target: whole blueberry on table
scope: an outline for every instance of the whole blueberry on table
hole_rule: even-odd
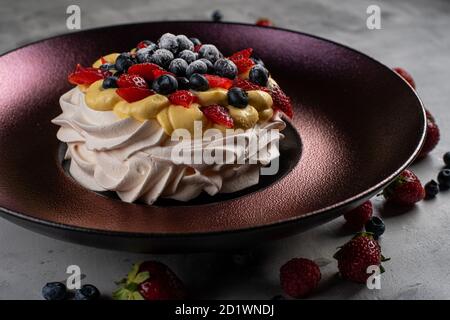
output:
[[[201,74],[195,73],[191,75],[189,79],[189,84],[191,89],[197,91],[205,91],[209,89],[209,83],[205,76],[204,76]]]
[[[84,285],[79,289],[75,291],[75,294],[74,299],[77,300],[96,300],[100,297],[100,293],[98,289],[94,286],[90,284],[85,284],[87,285]]]
[[[178,83],[175,77],[171,75],[166,74],[159,77],[154,81],[152,85],[152,89],[156,92],[165,95],[167,95],[174,92],[178,89]]]
[[[178,54],[178,58],[180,58],[184,60],[189,64],[196,60],[197,59],[197,55],[195,52],[188,50],[183,50]]]
[[[160,38],[158,42],[159,48],[168,50],[172,52],[173,53],[177,53],[178,49],[178,40],[176,35],[169,33],[164,33]]]
[[[450,151],[448,152],[446,152],[443,157],[443,160],[446,166],[449,167],[450,167]]]
[[[374,237],[374,239],[378,239],[385,231],[385,225],[382,219],[378,217],[372,217],[365,225],[365,229],[368,233],[369,232],[373,233]]]
[[[116,88],[118,87],[117,82],[118,78],[115,76],[110,76],[103,80],[102,87],[105,89],[112,88]]]
[[[184,35],[177,35],[176,38],[178,45],[178,52],[185,50],[190,50],[190,51],[194,50],[194,44],[189,38]]]
[[[179,90],[188,90],[190,88],[189,85],[189,80],[185,77],[177,77],[178,87]]]
[[[231,105],[238,108],[245,108],[248,104],[248,96],[246,92],[240,88],[236,87],[232,87],[234,88],[230,88],[228,92],[227,91],[228,103]]]
[[[115,65],[115,69],[119,72],[126,72],[128,69],[133,63],[131,56],[129,53],[125,52],[126,53],[122,53],[116,58]]]
[[[450,188],[450,169],[444,169],[440,171],[438,175],[438,180],[440,187],[446,189]]]
[[[59,282],[50,282],[45,285],[42,289],[42,296],[47,300],[64,300],[66,297],[67,293],[67,289],[65,285],[63,283]]]
[[[264,66],[257,64],[256,65],[252,67],[250,71],[249,76],[250,81],[261,86],[266,86],[269,78],[269,72]]]
[[[214,12],[213,10],[212,16],[211,14],[212,19],[214,22],[218,22],[222,21],[223,17],[223,16],[220,10],[215,10]]]
[[[214,64],[214,68],[215,72],[218,76],[227,78],[232,79],[234,79],[237,75],[238,71],[237,67],[234,62],[228,59],[227,59],[222,58],[217,60]]]
[[[199,50],[198,55],[199,58],[204,58],[212,62],[213,63],[215,63],[221,56],[220,52],[215,45],[209,44],[205,44],[204,46],[203,44]]]
[[[186,70],[186,76],[189,77],[193,74],[195,73],[199,74],[203,74],[207,73],[208,69],[208,67],[204,62],[200,60],[196,60],[190,64],[189,65]]]
[[[164,68],[166,68],[174,58],[174,56],[172,52],[166,49],[159,49],[155,51],[151,57],[150,62],[154,63]]]
[[[184,76],[188,67],[188,63],[184,60],[180,58],[173,59],[170,63],[168,70],[178,76]]]
[[[434,180],[432,180],[425,184],[424,189],[425,187],[426,198],[429,199],[434,198],[439,192],[439,187],[438,183]]]

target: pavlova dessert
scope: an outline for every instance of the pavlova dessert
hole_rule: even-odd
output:
[[[279,157],[278,142],[284,137],[280,131],[286,126],[279,113],[292,117],[292,108],[290,100],[271,77],[261,60],[252,55],[252,49],[246,49],[225,57],[213,44],[202,44],[198,39],[166,33],[156,43],[146,40],[141,42],[129,52],[108,54],[100,58],[90,67],[77,66],[74,72],[69,75],[68,81],[76,86],[59,98],[63,113],[51,121],[60,127],[56,137],[67,145],[66,159],[70,159],[70,174],[80,184],[94,191],[115,191],[122,200],[127,202],[140,201],[152,205],[159,197],[187,201],[196,197],[203,192],[214,195],[220,192],[234,192],[259,183],[261,169]]]

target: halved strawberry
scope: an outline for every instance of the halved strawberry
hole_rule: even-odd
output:
[[[197,53],[200,49],[202,45],[203,44],[199,44],[194,46],[194,50],[193,51]]]
[[[148,86],[145,80],[140,76],[133,74],[121,74],[117,81],[117,84],[119,88],[128,88],[132,87],[143,88],[148,88]]]
[[[205,74],[204,76],[208,81],[210,89],[211,88],[215,88],[220,87],[220,88],[229,89],[233,84],[233,80],[227,78],[219,77],[221,76],[211,75]]]
[[[233,128],[234,124],[233,120],[230,115],[228,109],[222,106],[216,104],[203,107],[201,109],[206,118],[213,122],[214,123],[221,125],[227,128]]]
[[[273,109],[276,110],[280,110],[290,118],[293,118],[293,111],[292,104],[290,99],[282,90],[278,85],[273,85],[270,91],[271,96],[273,100]]]
[[[153,80],[154,79],[156,79],[162,75],[167,74],[174,76],[175,76],[174,74],[165,70],[161,69],[153,69],[151,73],[152,73]]]
[[[144,41],[140,41],[136,46],[137,49],[140,49],[145,48],[151,44],[151,41],[147,40],[142,40]]]
[[[171,103],[175,105],[180,105],[187,108],[194,102],[196,101],[196,96],[189,91],[185,90],[179,90],[169,95],[168,98]]]
[[[253,50],[252,48],[248,48],[243,50],[242,50],[235,53],[229,57],[229,61],[230,60],[237,66],[239,74],[247,72],[251,67],[255,64],[253,60],[250,59],[251,53],[252,55]]]
[[[110,71],[104,71],[97,68],[89,67],[83,67],[79,64],[77,64],[75,71],[68,75],[68,80],[71,84],[78,85],[89,85],[98,80],[103,79],[111,75]]]
[[[155,79],[153,71],[156,70],[162,70],[161,67],[153,63],[142,63],[140,64],[135,64],[129,67],[128,72],[127,70],[128,74],[133,74],[138,75],[148,81],[152,81]]]
[[[138,101],[147,97],[154,94],[152,90],[144,88],[132,87],[128,87],[126,88],[118,88],[116,91],[117,94],[125,100],[130,103],[133,102]]]
[[[267,87],[263,87],[251,82],[248,80],[239,78],[235,78],[233,82],[233,86],[236,87],[238,87],[246,91],[255,90],[261,90],[270,93],[270,91]]]

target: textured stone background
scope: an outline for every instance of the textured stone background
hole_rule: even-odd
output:
[[[71,264],[78,264],[85,275],[84,283],[94,283],[105,293],[110,293],[114,287],[113,281],[125,274],[132,262],[151,258],[165,261],[180,275],[198,298],[234,298],[267,299],[280,292],[278,281],[278,267],[291,257],[302,256],[317,260],[322,267],[323,277],[320,289],[312,298],[371,299],[450,299],[450,192],[445,192],[433,201],[423,202],[409,212],[401,215],[386,217],[387,231],[381,242],[385,254],[393,259],[386,265],[386,274],[382,277],[382,290],[369,290],[358,285],[344,282],[336,276],[336,264],[332,258],[335,248],[350,237],[340,230],[343,222],[341,218],[297,236],[265,245],[252,253],[254,263],[244,266],[237,266],[242,257],[222,254],[165,255],[153,256],[100,250],[62,242],[29,232],[4,220],[0,220],[0,299],[40,299],[40,289],[45,282],[65,279],[65,268]],[[268,16],[279,26],[316,34],[354,47],[391,66],[404,66],[415,76],[421,98],[438,119],[443,138],[437,149],[424,161],[412,167],[424,182],[434,177],[442,165],[440,156],[450,148],[450,142],[447,133],[450,128],[449,100],[450,58],[450,2],[434,0],[428,1],[358,1],[292,0],[212,1],[208,0],[106,1],[50,1],[0,0],[0,53],[29,42],[65,32],[66,7],[70,4],[79,4],[82,10],[82,28],[149,20],[208,19],[213,9],[221,9],[225,20],[253,23],[259,16]],[[379,4],[382,11],[382,30],[367,30],[365,9],[371,4]],[[383,201],[374,200],[378,214]]]

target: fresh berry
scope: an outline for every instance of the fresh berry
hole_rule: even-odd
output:
[[[220,87],[221,88],[228,89],[233,86],[233,81],[227,78],[219,77],[220,76],[210,75],[207,74],[203,76],[205,76],[209,83],[209,87],[212,88]]]
[[[425,109],[426,117],[428,119],[433,122],[436,122],[434,117],[428,109]]]
[[[192,37],[188,39],[195,45],[193,46],[202,45],[201,41],[198,39],[198,38]]]
[[[137,50],[136,55],[136,59],[138,63],[142,63],[151,62],[151,58],[153,54],[157,49],[157,47],[148,47],[144,48]]]
[[[186,73],[188,67],[188,63],[184,60],[180,58],[173,59],[170,63],[168,70],[174,74],[178,76],[184,76]]]
[[[79,289],[75,291],[74,300],[96,300],[100,297],[100,293],[98,289],[94,286],[90,284],[85,284],[87,285],[84,285]]]
[[[365,224],[369,221],[372,216],[373,210],[372,204],[370,200],[364,203],[358,207],[352,210],[345,213],[344,216],[347,226],[356,231],[362,229]]]
[[[115,65],[115,69],[119,72],[126,72],[128,69],[133,63],[133,61],[130,54],[126,52],[121,54],[116,58]]]
[[[191,89],[197,91],[205,91],[209,89],[209,83],[205,76],[200,74],[195,73],[191,75],[189,79],[189,84]]]
[[[194,102],[196,101],[196,96],[189,91],[185,90],[178,90],[168,96],[169,101],[173,104],[175,105],[179,105],[183,106],[187,108]]]
[[[385,231],[385,225],[382,219],[378,217],[373,217],[365,224],[365,228],[366,232],[374,233],[373,234],[374,239],[378,239]]]
[[[293,111],[292,104],[290,99],[283,91],[278,85],[273,85],[270,90],[270,93],[273,100],[273,109],[278,110],[280,110],[290,118],[294,117],[293,116]]]
[[[105,63],[101,65],[100,65],[99,69],[102,71],[109,71],[115,69],[115,64],[111,63]]]
[[[117,84],[119,88],[128,88],[132,87],[143,88],[147,88],[148,86],[145,80],[145,79],[138,75],[134,74],[123,74],[117,79]]]
[[[171,75],[167,74],[164,74],[157,78],[153,83],[152,87],[154,91],[160,94],[167,95],[174,92],[178,89],[178,83],[175,77]]]
[[[238,71],[237,67],[234,62],[228,59],[227,59],[222,58],[217,60],[214,64],[214,68],[215,72],[218,76],[233,79],[237,76]]]
[[[446,152],[443,157],[443,160],[446,166],[449,167],[450,167],[450,152]]]
[[[184,60],[189,64],[196,60],[197,58],[197,54],[192,51],[188,50],[183,50],[178,54],[178,58],[180,58]]]
[[[438,180],[439,184],[442,189],[446,189],[450,188],[450,169],[444,169],[440,171],[438,175]]]
[[[426,199],[430,199],[433,198],[439,193],[440,189],[439,188],[439,184],[434,180],[432,180],[427,183],[426,183],[424,187],[426,195]]]
[[[169,267],[161,263],[154,261],[148,261],[140,264],[136,264],[128,275],[126,279],[122,280],[119,288],[113,294],[113,299],[118,300],[181,300],[187,298],[186,290],[183,283]]]
[[[256,90],[261,90],[270,93],[270,91],[268,88],[259,86],[259,85],[253,83],[248,80],[239,78],[235,78],[233,82],[233,86],[238,87],[242,89],[247,91]]]
[[[387,260],[382,256],[380,247],[377,241],[373,237],[372,233],[361,232],[339,249],[339,251],[333,256],[338,262],[338,268],[341,275],[344,279],[359,283],[366,283],[367,279],[371,274],[366,272],[369,266],[379,266],[382,272],[384,271],[381,266],[381,262]]]
[[[202,61],[201,60],[197,60],[189,64],[189,65],[186,70],[186,76],[189,77],[194,73],[203,74],[207,73],[208,69],[207,65]]]
[[[130,103],[141,100],[155,93],[151,90],[146,88],[131,87],[127,87],[129,88],[118,88],[116,91],[117,94],[125,100]]]
[[[412,77],[409,72],[408,73],[405,69],[398,67],[393,68],[393,70],[397,73],[405,80],[415,89],[416,89],[416,85],[414,80]]]
[[[117,82],[118,78],[114,76],[110,76],[103,80],[102,87],[105,89],[112,88],[116,88],[118,87]]]
[[[267,69],[263,66],[257,64],[252,67],[249,74],[249,80],[252,82],[261,86],[267,86],[268,81],[269,77],[269,73]]]
[[[154,63],[164,68],[167,67],[174,58],[174,56],[172,52],[166,49],[158,49],[153,53],[151,57],[150,62]]]
[[[82,67],[79,63],[76,67],[75,71],[71,73],[68,77],[68,81],[73,84],[78,85],[89,85],[96,81],[103,79],[111,75],[110,71],[104,71],[96,68],[88,67]]]
[[[214,64],[210,61],[204,58],[202,58],[197,60],[204,62],[207,66],[207,73],[212,74],[214,73]]]
[[[199,55],[197,56],[200,58],[204,58],[214,63],[220,58],[221,58],[221,55],[217,47],[211,44],[205,44],[201,46],[198,52]]]
[[[140,49],[145,48],[149,46],[154,45],[154,43],[152,41],[148,40],[144,40],[140,42],[136,45],[137,50],[138,49]]]
[[[281,286],[285,293],[290,296],[297,299],[306,297],[312,293],[318,286],[321,277],[321,273],[318,265],[314,262],[308,259],[302,258],[294,258],[289,261],[280,268],[280,280]]]
[[[228,103],[233,106],[239,108],[245,108],[248,104],[248,96],[246,92],[240,88],[236,87],[233,87],[228,90],[227,95],[228,99]]]
[[[247,72],[254,64],[253,60],[250,57],[253,51],[253,49],[252,48],[248,48],[235,53],[231,56],[229,58],[236,66],[238,70],[238,73],[241,74]]]
[[[154,80],[158,74],[154,72],[157,70],[161,70],[162,71],[161,67],[153,63],[146,62],[148,63],[133,64],[128,70],[128,74],[133,75],[137,75],[141,77],[147,81],[150,82]]]
[[[251,60],[252,58],[252,60],[255,64],[265,66],[265,65],[262,59],[259,57],[253,54],[252,55]]]
[[[177,77],[178,87],[179,90],[188,90],[190,88],[189,85],[189,80],[185,77]]]
[[[177,53],[178,49],[178,42],[177,38],[174,34],[168,33],[164,33],[160,38],[158,42],[159,48],[167,50],[174,54]]]
[[[62,283],[58,282],[50,282],[45,285],[42,289],[42,296],[47,300],[63,300],[66,298],[67,294],[67,290],[66,286]]]
[[[214,12],[213,10],[212,16],[211,14],[212,19],[214,22],[218,22],[222,21],[223,17],[223,16],[220,10],[215,10]]]
[[[273,24],[271,20],[267,18],[260,18],[256,21],[256,25],[265,27],[272,26],[273,26]]]
[[[419,179],[414,173],[409,170],[404,170],[394,181],[383,190],[383,195],[389,202],[404,206],[410,206],[424,199],[425,195],[425,191]]]
[[[223,126],[227,128],[232,128],[234,125],[233,119],[231,117],[227,108],[224,107],[216,104],[212,105],[211,105],[204,107],[201,109],[206,118],[210,120],[212,122]]]
[[[440,139],[440,132],[439,128],[436,123],[427,118],[427,124],[425,140],[421,150],[418,156],[419,158],[423,158],[424,157],[435,148],[438,143]]]
[[[194,49],[194,45],[192,41],[187,37],[184,35],[177,35],[176,38],[178,45],[178,52],[180,52],[186,50],[192,51]]]
[[[198,44],[200,45],[195,45],[194,48],[193,52],[198,54],[198,53],[200,50],[202,46],[202,44]]]

